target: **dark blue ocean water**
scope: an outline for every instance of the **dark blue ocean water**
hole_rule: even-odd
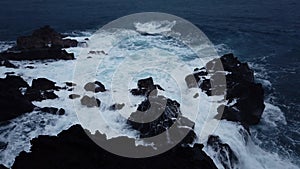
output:
[[[257,77],[271,81],[272,88],[267,91],[266,95],[267,101],[280,107],[285,114],[287,125],[280,124],[275,128],[266,129],[259,126],[257,127],[260,133],[257,137],[264,139],[270,139],[270,142],[261,146],[271,151],[273,150],[283,156],[300,157],[300,92],[299,88],[300,82],[300,0],[219,0],[149,0],[145,1],[137,0],[28,0],[0,0],[0,41],[9,41],[14,40],[21,35],[28,34],[33,30],[43,25],[50,25],[61,32],[66,32],[90,30],[94,30],[111,21],[125,15],[140,12],[163,12],[173,14],[186,19],[198,26],[209,38],[216,45],[223,44],[224,50],[219,53],[231,51],[242,60],[250,62],[258,74]],[[293,162],[297,163],[297,159]]]

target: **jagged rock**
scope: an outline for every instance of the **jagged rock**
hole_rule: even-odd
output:
[[[6,59],[0,57],[0,66],[4,66],[8,68],[17,68],[19,67],[15,65],[10,62]]]
[[[24,95],[25,95],[26,98],[31,101],[40,101],[48,99],[55,99],[59,97],[54,93],[53,89],[54,90],[58,90],[60,88],[56,86],[55,87],[55,82],[52,81],[45,78],[40,78],[36,79],[33,79],[31,87],[28,87]]]
[[[100,92],[104,92],[106,91],[105,87],[101,82],[97,81],[93,82],[90,82],[85,85],[84,88],[86,91],[89,91],[97,93]]]
[[[8,168],[1,164],[0,165],[0,169],[8,169]]]
[[[8,144],[9,143],[3,142],[0,141],[0,151],[6,149],[6,148]]]
[[[126,105],[124,103],[120,104],[117,103],[112,105],[108,108],[111,110],[120,110]]]
[[[188,87],[195,87],[200,83],[199,87],[209,96],[216,95],[225,95],[228,101],[227,105],[223,105],[218,108],[218,114],[215,118],[222,119],[226,119],[230,121],[234,121],[242,123],[245,126],[247,126],[259,123],[261,117],[265,107],[264,102],[264,91],[260,83],[255,83],[254,78],[254,72],[249,67],[247,63],[243,63],[238,60],[233,54],[227,54],[219,58],[214,59],[206,64],[206,71],[202,69],[195,69],[194,73],[186,77],[186,80]],[[209,79],[205,78],[206,74],[206,72],[210,75]],[[202,73],[198,74],[200,70]]]
[[[34,31],[31,36],[22,36],[17,39],[17,48],[19,49],[23,49],[42,48],[52,46],[58,47],[61,48],[76,47],[78,43],[76,40],[66,39],[62,39],[65,37],[64,36],[57,32],[49,26],[48,25]]]
[[[216,136],[213,135],[209,136],[207,143],[210,148],[218,154],[216,155],[218,159],[222,164],[225,169],[229,169],[236,168],[237,164],[238,166],[239,161],[237,157],[228,144],[224,143],[223,144],[219,137],[220,136]]]
[[[24,168],[37,169],[43,168],[44,169],[64,169],[69,168],[76,169],[97,168],[114,169],[118,168],[145,169],[154,169],[152,168],[163,169],[169,168],[176,169],[216,169],[216,167],[211,159],[202,151],[203,145],[199,144],[195,144],[194,147],[183,147],[179,145],[164,153],[156,156],[145,158],[127,158],[110,153],[94,143],[88,136],[92,137],[100,142],[102,146],[113,148],[117,151],[132,151],[134,148],[137,152],[152,151],[157,151],[150,147],[136,146],[134,140],[126,137],[119,137],[107,140],[105,135],[101,134],[97,131],[95,135],[91,135],[88,131],[83,130],[80,125],[75,125],[69,129],[58,134],[58,136],[40,136],[31,141],[32,146],[30,152],[23,151],[16,159],[11,169],[20,169]],[[123,146],[125,142],[127,146]]]
[[[94,97],[84,96],[82,96],[84,97],[80,100],[82,105],[84,105],[88,107],[100,107],[101,101],[98,99]]]
[[[72,99],[80,98],[80,95],[76,94],[71,94],[70,93],[69,98]]]
[[[158,96],[150,94],[146,98],[142,103],[138,105],[137,111],[132,113],[128,119],[127,122],[132,128],[139,131],[140,138],[146,138],[161,135],[167,140],[177,142],[181,145],[185,145],[193,143],[196,137],[196,135],[193,130],[194,126],[194,123],[188,119],[182,116],[180,109],[180,105],[177,101],[169,99],[163,96]],[[151,90],[156,90],[158,85],[154,85],[152,78],[146,78],[138,81],[138,90],[146,91],[144,94],[151,92]],[[175,130],[170,130],[171,126],[175,128]]]
[[[39,78],[37,79],[33,79],[32,84],[32,88],[34,89],[41,90],[45,91],[43,90],[54,90],[58,88],[55,85],[56,83],[52,81],[45,78]]]
[[[76,84],[72,82],[65,82],[65,83],[68,87],[72,87],[76,86]]]
[[[54,59],[58,59],[69,60],[74,59],[74,53],[68,53],[61,48],[75,47],[79,43],[75,40],[68,39],[64,39],[64,36],[57,32],[49,26],[45,26],[41,28],[34,31],[31,36],[22,36],[17,39],[17,45],[1,53],[0,52],[0,57],[10,60],[35,60]]]
[[[20,115],[24,114],[28,112],[32,112],[35,107],[25,96],[23,96],[20,90],[21,87],[28,87],[28,85],[21,77],[15,76],[8,76],[4,79],[0,79],[0,105],[1,109],[0,114],[0,121],[4,121],[12,119]]]
[[[28,50],[20,50],[22,51],[14,50],[10,50],[0,53],[0,57],[2,57],[9,60],[14,60],[18,61],[25,60],[44,60],[48,59],[63,60],[71,60],[75,59],[74,55],[75,54],[66,52],[66,51],[59,48],[50,47],[48,48],[35,48]]]
[[[55,91],[44,91],[36,89],[34,89],[30,87],[28,87],[24,95],[28,100],[33,101],[41,101],[49,99],[55,99],[59,97],[53,92]]]
[[[42,107],[44,108],[40,108],[40,111],[56,115],[64,115],[65,114],[65,110],[62,108],[59,109],[54,107]]]
[[[138,80],[138,89],[131,89],[130,92],[134,95],[142,95],[147,96],[151,95],[152,96],[156,96],[158,91],[157,90],[157,89],[161,90],[165,91],[164,90],[161,86],[156,84],[157,85],[154,85],[153,78],[151,77],[147,78]]]

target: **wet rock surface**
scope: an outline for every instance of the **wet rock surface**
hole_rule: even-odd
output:
[[[127,123],[134,129],[139,131],[140,138],[146,138],[155,136],[163,134],[166,140],[171,140],[176,141],[180,140],[180,144],[184,145],[193,143],[196,137],[196,135],[193,130],[194,126],[194,122],[182,116],[180,109],[180,104],[176,101],[165,97],[160,95],[157,96],[157,93],[153,95],[151,91],[156,90],[158,85],[154,85],[152,77],[149,78],[138,80],[138,90],[143,91],[142,95],[147,95],[146,99],[138,105],[137,111],[132,113],[128,119]],[[170,129],[171,127],[176,128],[173,133]]]
[[[31,101],[42,101],[48,99],[55,99],[59,97],[54,93],[54,90],[59,90],[59,87],[55,86],[56,83],[48,79],[44,78],[39,78],[37,79],[33,79],[31,87],[28,87],[24,95],[25,95],[26,98]]]
[[[154,84],[153,79],[154,78],[151,77],[147,78],[138,80],[138,88],[136,89],[131,89],[130,92],[134,95],[139,95],[148,96],[150,95],[155,96],[157,95],[157,91],[158,89],[164,91],[164,90],[160,85]]]
[[[0,105],[1,109],[0,114],[0,121],[4,121],[12,119],[18,116],[28,112],[32,112],[35,107],[21,92],[20,89],[22,87],[28,87],[28,85],[21,77],[15,76],[7,76],[6,78],[2,79],[0,79]]]
[[[74,53],[68,53],[62,48],[76,47],[78,43],[76,40],[67,39],[61,34],[57,32],[49,26],[45,26],[34,31],[33,31],[32,35],[28,36],[22,36],[17,39],[17,44],[13,47],[4,52],[0,53],[0,58],[11,60],[36,60],[53,59],[57,59],[70,60],[74,59]]]
[[[89,91],[97,93],[100,92],[104,92],[106,91],[105,87],[101,82],[97,81],[93,82],[90,82],[85,85],[84,88],[86,91]]]
[[[101,101],[98,99],[94,97],[90,97],[85,95],[86,96],[83,96],[81,100],[80,99],[82,105],[86,106],[90,108],[93,107],[100,107]]]
[[[19,169],[27,168],[34,169],[54,169],[52,168],[61,169],[71,168],[75,169],[98,168],[114,169],[119,168],[125,168],[138,169],[142,168],[147,169],[151,169],[155,168],[162,169],[170,168],[177,169],[216,169],[216,167],[211,159],[202,151],[203,145],[197,143],[193,148],[177,146],[162,154],[153,157],[145,158],[129,158],[123,157],[110,153],[94,143],[88,136],[95,137],[105,146],[112,146],[112,143],[116,149],[121,149],[125,151],[130,151],[133,147],[139,149],[139,151],[147,151],[152,148],[141,146],[136,147],[133,139],[125,137],[120,137],[109,140],[106,139],[106,136],[96,132],[95,136],[90,134],[82,129],[80,125],[75,125],[69,129],[60,133],[58,136],[40,136],[32,141],[31,153],[23,152],[17,157],[12,169]],[[127,147],[123,146],[126,141]]]
[[[217,95],[225,95],[225,99],[227,100],[227,105],[221,105],[218,109],[218,114],[216,118],[221,119],[225,119],[231,121],[239,122],[246,126],[251,125],[258,124],[259,122],[265,107],[264,102],[264,90],[261,84],[255,82],[254,78],[254,74],[253,70],[249,68],[248,64],[240,62],[233,54],[226,54],[219,59],[215,59],[207,63],[205,67],[206,68],[196,69],[194,73],[186,76],[186,82],[189,87],[198,87],[202,89],[208,96]],[[207,77],[208,74],[211,77]]]

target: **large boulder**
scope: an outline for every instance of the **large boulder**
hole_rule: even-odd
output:
[[[154,149],[148,146],[136,146],[134,140],[126,137],[119,137],[107,140],[105,135],[101,134],[97,131],[95,135],[91,135],[88,131],[84,131],[80,125],[75,125],[69,129],[60,133],[58,136],[40,136],[31,141],[32,146],[30,152],[23,151],[16,159],[11,169],[41,169],[39,168],[48,169],[64,169],[69,168],[76,169],[97,168],[114,169],[119,168],[142,169],[154,169],[152,168],[163,169],[169,168],[176,169],[216,169],[216,167],[211,159],[202,151],[203,145],[199,144],[195,144],[194,147],[187,147],[177,146],[162,154],[147,158],[127,158],[110,153],[94,143],[88,136],[95,138],[96,136],[98,141],[102,143],[102,146],[108,146],[117,150],[124,151],[132,151],[132,149],[137,149],[140,151],[155,151]],[[127,146],[123,146],[125,142]]]
[[[0,114],[0,121],[4,121],[9,120],[28,112],[32,112],[35,107],[25,96],[23,96],[20,90],[21,87],[28,87],[28,84],[21,78],[17,76],[8,76],[4,79],[0,79],[0,105],[1,109]]]

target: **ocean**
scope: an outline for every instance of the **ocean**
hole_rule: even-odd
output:
[[[202,30],[218,50],[219,55],[231,52],[244,62],[248,62],[255,71],[256,80],[263,84],[266,92],[265,97],[266,107],[261,124],[251,127],[251,136],[254,145],[258,146],[262,152],[275,155],[286,163],[287,168],[300,167],[300,90],[298,90],[300,79],[299,73],[300,55],[300,0],[267,0],[263,1],[255,0],[231,0],[221,1],[213,0],[209,1],[199,0],[168,0],[164,1],[158,0],[144,1],[126,0],[66,0],[62,1],[54,0],[1,0],[0,5],[0,47],[4,49],[12,44],[18,36],[30,34],[35,29],[44,25],[50,25],[58,31],[65,33],[72,37],[85,36],[89,35],[109,22],[126,15],[142,12],[159,12],[168,13],[186,19]],[[59,127],[54,129],[48,126],[47,130],[35,132],[34,136],[47,133],[56,133],[60,131]],[[8,157],[8,152],[0,152],[0,161],[10,165]],[[4,139],[18,140],[20,135],[11,136]],[[60,71],[59,65],[63,63],[50,63]],[[22,148],[21,141],[18,151],[22,149],[28,150],[29,147]],[[2,128],[2,137],[7,136]],[[266,163],[262,168],[271,168]],[[17,129],[11,129],[19,132],[23,128]],[[60,121],[59,125],[63,126],[64,121]],[[17,119],[21,122],[27,119]],[[29,119],[34,118],[32,114]]]

